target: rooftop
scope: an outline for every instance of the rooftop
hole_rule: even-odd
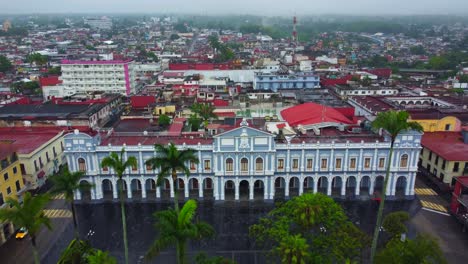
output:
[[[288,122],[290,126],[305,125],[310,125],[319,123],[324,122],[328,122],[348,124],[353,124],[354,122],[335,109],[330,107],[313,103],[305,103],[303,104],[294,106],[281,111],[281,116]]]
[[[28,154],[34,152],[38,148],[62,132],[63,130],[52,128],[20,128],[16,127],[14,128],[0,128],[0,137],[1,141],[10,142],[14,148],[16,148],[18,154]]]
[[[49,118],[64,119],[71,118],[87,118],[101,109],[105,105],[103,104],[77,105],[77,104],[72,105],[46,104],[40,104],[38,105],[8,105],[0,108],[0,118],[5,119],[26,119]]]
[[[422,138],[421,145],[435,153],[440,156],[445,160],[450,161],[468,161],[468,145],[463,142],[462,134],[459,132],[431,132],[433,133],[426,132]]]

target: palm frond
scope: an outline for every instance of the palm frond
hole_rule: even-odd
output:
[[[177,221],[179,226],[185,225],[191,222],[197,208],[197,204],[195,200],[191,199],[185,203],[180,211]]]
[[[168,237],[161,237],[154,241],[153,243],[148,250],[145,255],[145,260],[148,261],[159,255],[160,252],[176,242],[176,241],[175,237],[170,236],[172,237],[166,236]]]

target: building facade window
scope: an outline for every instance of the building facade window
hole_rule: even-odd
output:
[[[321,169],[327,169],[327,165],[328,161],[326,158],[322,158],[321,161]]]
[[[259,157],[259,158],[256,159],[256,171],[263,171],[263,159]]]
[[[309,159],[311,158],[307,159],[307,164],[306,166],[307,170],[312,170],[313,168],[313,159]]]
[[[409,155],[405,154],[401,156],[400,161],[400,167],[406,168],[408,165],[408,156]]]
[[[278,164],[277,169],[280,170],[284,170],[284,159],[278,159]]]
[[[233,172],[233,163],[234,163],[232,158],[228,158],[227,160],[226,158],[226,171],[231,172]]]
[[[247,172],[248,170],[248,159],[246,158],[242,158],[241,161],[241,172]]]
[[[152,166],[148,164],[146,166],[146,170],[148,171],[152,171]]]
[[[384,168],[385,164],[385,158],[379,158],[379,168],[382,168],[380,169]]]
[[[5,190],[7,190],[7,194],[11,194],[11,187],[9,187]]]
[[[82,172],[86,172],[86,164],[85,159],[81,158],[79,158],[78,161],[78,170]]]
[[[365,158],[364,159],[364,168],[369,169],[370,167],[371,162],[371,158],[367,157]]]
[[[453,172],[458,172],[459,170],[459,164],[460,166],[459,162],[456,162],[454,163]]]
[[[16,187],[16,191],[19,192],[21,188],[20,183],[20,182],[18,179],[15,183]]]
[[[16,174],[17,174],[18,170],[16,166],[14,167],[13,168],[13,173]]]
[[[194,161],[190,161],[190,169],[191,171],[195,171],[196,169],[196,165]]]
[[[440,156],[436,156],[435,163],[435,165],[438,165],[439,157]]]
[[[204,169],[208,171],[211,170],[211,161],[209,160],[204,160]]]
[[[340,158],[336,158],[335,163],[335,169],[340,170],[342,169],[342,159]]]
[[[3,176],[5,181],[7,181],[9,178],[8,172],[7,174],[6,172]]]
[[[429,154],[429,161],[432,161],[432,151],[430,151]]]
[[[106,167],[102,167],[102,169],[104,172],[108,172],[108,170],[109,170],[107,166]]]
[[[349,168],[352,169],[356,169],[356,160],[358,159],[354,158],[352,158],[351,157],[350,162]]]
[[[292,160],[292,169],[294,170],[298,170],[299,168],[299,159],[295,158]]]

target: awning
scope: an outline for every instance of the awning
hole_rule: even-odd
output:
[[[37,176],[38,179],[39,177],[39,179],[44,177],[45,176],[45,172],[44,171],[40,171]]]

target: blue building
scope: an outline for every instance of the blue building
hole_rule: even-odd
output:
[[[180,198],[212,198],[216,200],[270,200],[298,195],[304,192],[321,192],[334,197],[345,199],[368,199],[377,192],[383,193],[383,184],[390,145],[389,136],[376,134],[369,131],[350,131],[335,127],[320,127],[320,134],[307,133],[284,138],[250,126],[244,119],[240,126],[210,138],[176,137],[165,137],[141,133],[133,133],[101,135],[89,135],[78,131],[65,135],[64,140],[66,157],[71,171],[86,171],[84,180],[94,185],[89,193],[77,193],[75,198],[80,199],[84,196],[88,199],[117,199],[117,177],[110,168],[100,168],[99,163],[112,152],[119,152],[125,147],[125,157],[134,156],[138,161],[138,166],[127,170],[124,176],[124,189],[128,198],[149,200],[166,199],[174,196],[172,180],[167,179],[162,186],[156,186],[155,181],[158,172],[145,165],[145,161],[155,155],[154,143],[167,144],[173,141],[180,149],[189,148],[195,149],[199,159],[199,164],[187,164],[191,172],[190,176],[179,175],[178,184]],[[400,199],[411,199],[414,195],[414,187],[420,150],[421,132],[408,131],[399,135],[396,141],[389,182],[386,192],[389,198]]]
[[[291,73],[287,71],[279,71],[277,72],[268,73],[262,72],[256,72],[255,75],[253,86],[255,90],[271,90],[275,92],[279,89],[307,89],[320,88],[320,78],[312,72],[299,72]]]

